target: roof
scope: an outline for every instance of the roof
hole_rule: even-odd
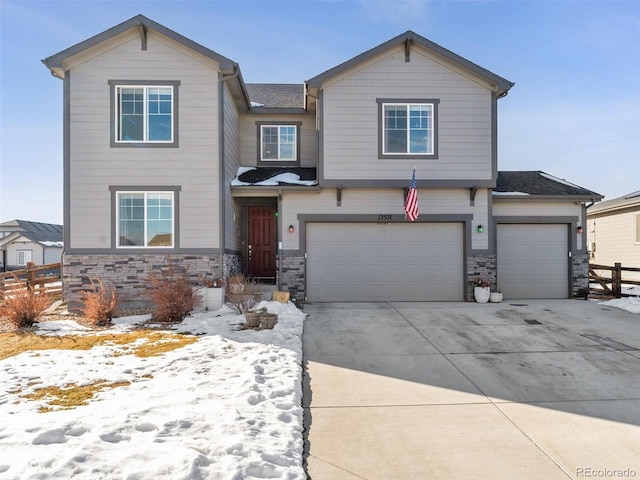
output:
[[[250,83],[245,85],[249,95],[253,108],[304,108],[304,84],[277,84],[255,83]]]
[[[240,167],[236,176],[231,183],[232,187],[251,186],[317,186],[317,171],[315,167]]]
[[[499,171],[498,174],[497,184],[493,191],[493,196],[503,196],[512,198],[517,197],[529,196],[537,198],[559,198],[566,197],[596,201],[601,199],[602,195],[541,171]]]
[[[609,200],[604,201],[592,206],[588,210],[588,214],[590,214],[602,212],[636,207],[636,208],[640,209],[640,190]]]
[[[63,61],[79,53],[114,37],[124,32],[133,28],[138,28],[142,30],[141,36],[146,29],[151,29],[219,63],[222,71],[232,72],[239,66],[231,60],[148,18],[143,15],[139,14],[105,31],[77,44],[47,58],[41,61],[54,73],[62,79],[64,75]]]
[[[387,50],[407,42],[418,44],[430,51],[487,80],[496,85],[496,90],[499,96],[504,96],[514,84],[506,79],[491,72],[412,31],[409,30],[404,33],[385,42],[345,62],[322,73],[308,80],[307,85],[311,88],[319,88],[327,79],[344,72],[359,64],[372,58]]]
[[[16,220],[8,221],[0,224],[0,230],[5,231],[19,232],[31,240],[37,242],[61,242],[63,239],[63,226],[61,225],[21,220]]]

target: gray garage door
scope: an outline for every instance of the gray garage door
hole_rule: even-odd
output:
[[[497,273],[498,287],[503,293],[505,298],[568,298],[568,226],[563,224],[502,224],[497,226]]]
[[[461,223],[415,223],[411,224],[335,223],[309,223],[307,227],[307,296],[309,301],[459,301],[463,299],[463,227]]]

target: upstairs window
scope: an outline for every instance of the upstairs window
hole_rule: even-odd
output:
[[[299,161],[298,154],[299,147],[298,132],[298,124],[288,124],[274,125],[272,124],[259,124],[259,160],[262,162],[271,162],[294,163]]]
[[[131,247],[170,248],[174,247],[174,192],[166,191],[159,192],[117,192],[117,247],[122,248]]]
[[[437,100],[413,101],[409,102],[378,100],[380,117],[379,148],[381,158],[401,158],[408,156],[422,158],[437,158]]]
[[[112,113],[113,117],[112,138],[112,146],[120,147],[133,146],[177,146],[177,89],[180,82],[160,82],[148,85],[143,82],[110,81],[112,89]]]

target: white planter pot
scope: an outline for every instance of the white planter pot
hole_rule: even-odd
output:
[[[495,303],[500,303],[503,299],[503,294],[499,292],[492,292],[490,295],[490,302]]]
[[[224,289],[220,288],[212,288],[202,287],[197,289],[202,298],[202,303],[193,311],[214,311],[219,309],[222,307],[224,294]]]
[[[477,303],[486,303],[489,301],[491,292],[490,291],[490,287],[474,287],[474,296]]]

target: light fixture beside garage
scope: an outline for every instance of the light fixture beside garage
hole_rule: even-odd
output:
[[[478,233],[482,233],[484,232],[484,228],[481,224],[477,226],[477,231]]]
[[[578,234],[582,234],[583,232],[583,228],[582,226],[578,226],[576,230]]]
[[[295,230],[293,225],[291,225],[293,224],[289,225],[288,229],[289,233],[293,233],[294,231]]]

